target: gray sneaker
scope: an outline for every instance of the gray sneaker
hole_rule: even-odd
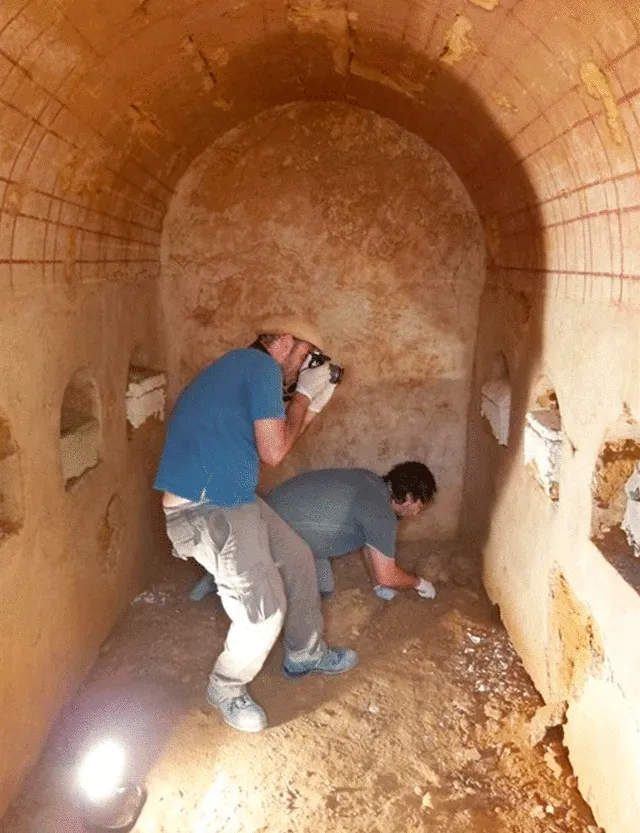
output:
[[[282,670],[285,677],[292,680],[300,679],[311,673],[319,673],[329,675],[337,675],[347,672],[356,666],[358,662],[358,656],[352,649],[340,647],[336,648],[327,647],[324,653],[317,659],[299,662],[295,662],[287,658],[283,661]]]
[[[209,705],[219,710],[225,722],[237,730],[247,732],[259,732],[268,726],[266,714],[260,705],[256,703],[248,693],[233,697],[220,696],[210,684],[206,692],[206,699]]]

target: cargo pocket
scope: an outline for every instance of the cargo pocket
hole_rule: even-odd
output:
[[[279,614],[279,618],[283,618],[286,608],[286,600],[280,576],[276,568],[272,571],[260,563],[246,573],[223,577],[217,586],[223,606],[233,622],[245,621],[250,624],[257,625],[271,619]]]
[[[205,525],[214,552],[217,555],[221,554],[226,548],[229,549],[231,534],[231,527],[227,518],[224,512],[219,510],[211,510],[203,517],[198,519],[198,523]]]
[[[173,555],[181,559],[186,560],[190,558],[195,558],[198,550],[202,548],[202,535],[200,530],[194,525],[193,520],[188,513],[182,512],[176,512],[174,513],[165,513],[166,517],[166,528],[167,534],[173,546]]]

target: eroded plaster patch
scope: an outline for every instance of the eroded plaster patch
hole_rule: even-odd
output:
[[[202,52],[196,45],[192,36],[186,36],[181,43],[181,48],[183,52],[191,61],[192,67],[201,80],[202,87],[205,92],[211,92],[217,87],[217,79],[207,59]]]
[[[473,28],[471,21],[465,15],[458,15],[445,35],[443,48],[439,57],[443,64],[452,65],[458,62],[468,55],[477,52],[477,47],[470,36]]]
[[[499,0],[469,0],[472,4],[481,8],[487,11],[492,11],[496,9],[499,5]]]
[[[357,12],[348,11],[342,6],[337,7],[328,5],[322,0],[299,0],[287,3],[287,16],[291,23],[302,33],[321,33],[333,44],[332,55],[335,71],[341,75],[348,75],[354,49],[352,26],[357,22],[358,16]]]
[[[560,414],[558,410],[544,409],[527,412],[524,436],[524,464],[531,469],[536,479],[549,497],[553,500],[558,500],[559,480],[559,473],[563,444]]]
[[[130,368],[128,384],[126,392],[126,409],[128,421],[133,428],[139,428],[148,418],[155,417],[161,421],[164,421],[166,378],[165,374],[143,368]]]
[[[379,83],[399,93],[413,97],[415,93],[423,92],[425,88],[424,85],[413,81],[400,74],[396,73],[389,75],[371,66],[361,63],[354,58],[351,62],[350,66],[350,70],[352,74],[370,81]]]
[[[549,649],[553,652],[550,659],[563,695],[566,698],[578,696],[588,678],[598,674],[604,661],[604,648],[599,629],[589,610],[577,597],[565,576],[557,569],[552,577],[551,594],[551,627],[554,638]]]
[[[485,217],[483,220],[483,227],[485,235],[485,241],[489,253],[496,262],[499,256],[501,240],[499,223],[497,217]]]
[[[511,114],[516,114],[519,112],[519,108],[505,95],[494,91],[491,95],[492,100],[496,103],[499,108]]]
[[[601,102],[605,111],[605,117],[610,134],[614,142],[619,145],[623,143],[623,137],[624,129],[615,99],[608,80],[600,68],[594,62],[586,62],[580,65],[580,77],[588,94]]]

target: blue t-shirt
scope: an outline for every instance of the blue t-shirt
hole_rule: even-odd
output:
[[[163,451],[153,487],[192,501],[204,500],[219,506],[230,507],[254,501],[260,463],[254,436],[254,420],[285,417],[282,389],[282,369],[271,356],[255,348],[241,348],[227,353],[203,370],[181,393],[170,416]]]
[[[265,495],[264,499],[309,545],[316,558],[325,558],[342,555],[367,545],[394,559],[398,520],[391,505],[389,489],[383,480],[371,470],[352,468],[332,468],[305,472],[281,484]]]

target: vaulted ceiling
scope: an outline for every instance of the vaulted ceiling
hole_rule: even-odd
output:
[[[151,278],[158,272],[158,244],[163,216],[174,187],[192,160],[221,133],[268,107],[300,99],[339,99],[370,108],[407,126],[444,154],[467,187],[484,221],[491,264],[530,284],[541,272],[590,282],[591,290],[624,299],[637,283],[622,278],[640,277],[640,192],[637,156],[640,152],[640,3],[619,0],[398,0],[2,0],[0,20],[0,289],[29,292],[36,285],[68,280],[70,271],[86,280],[114,277]]]

